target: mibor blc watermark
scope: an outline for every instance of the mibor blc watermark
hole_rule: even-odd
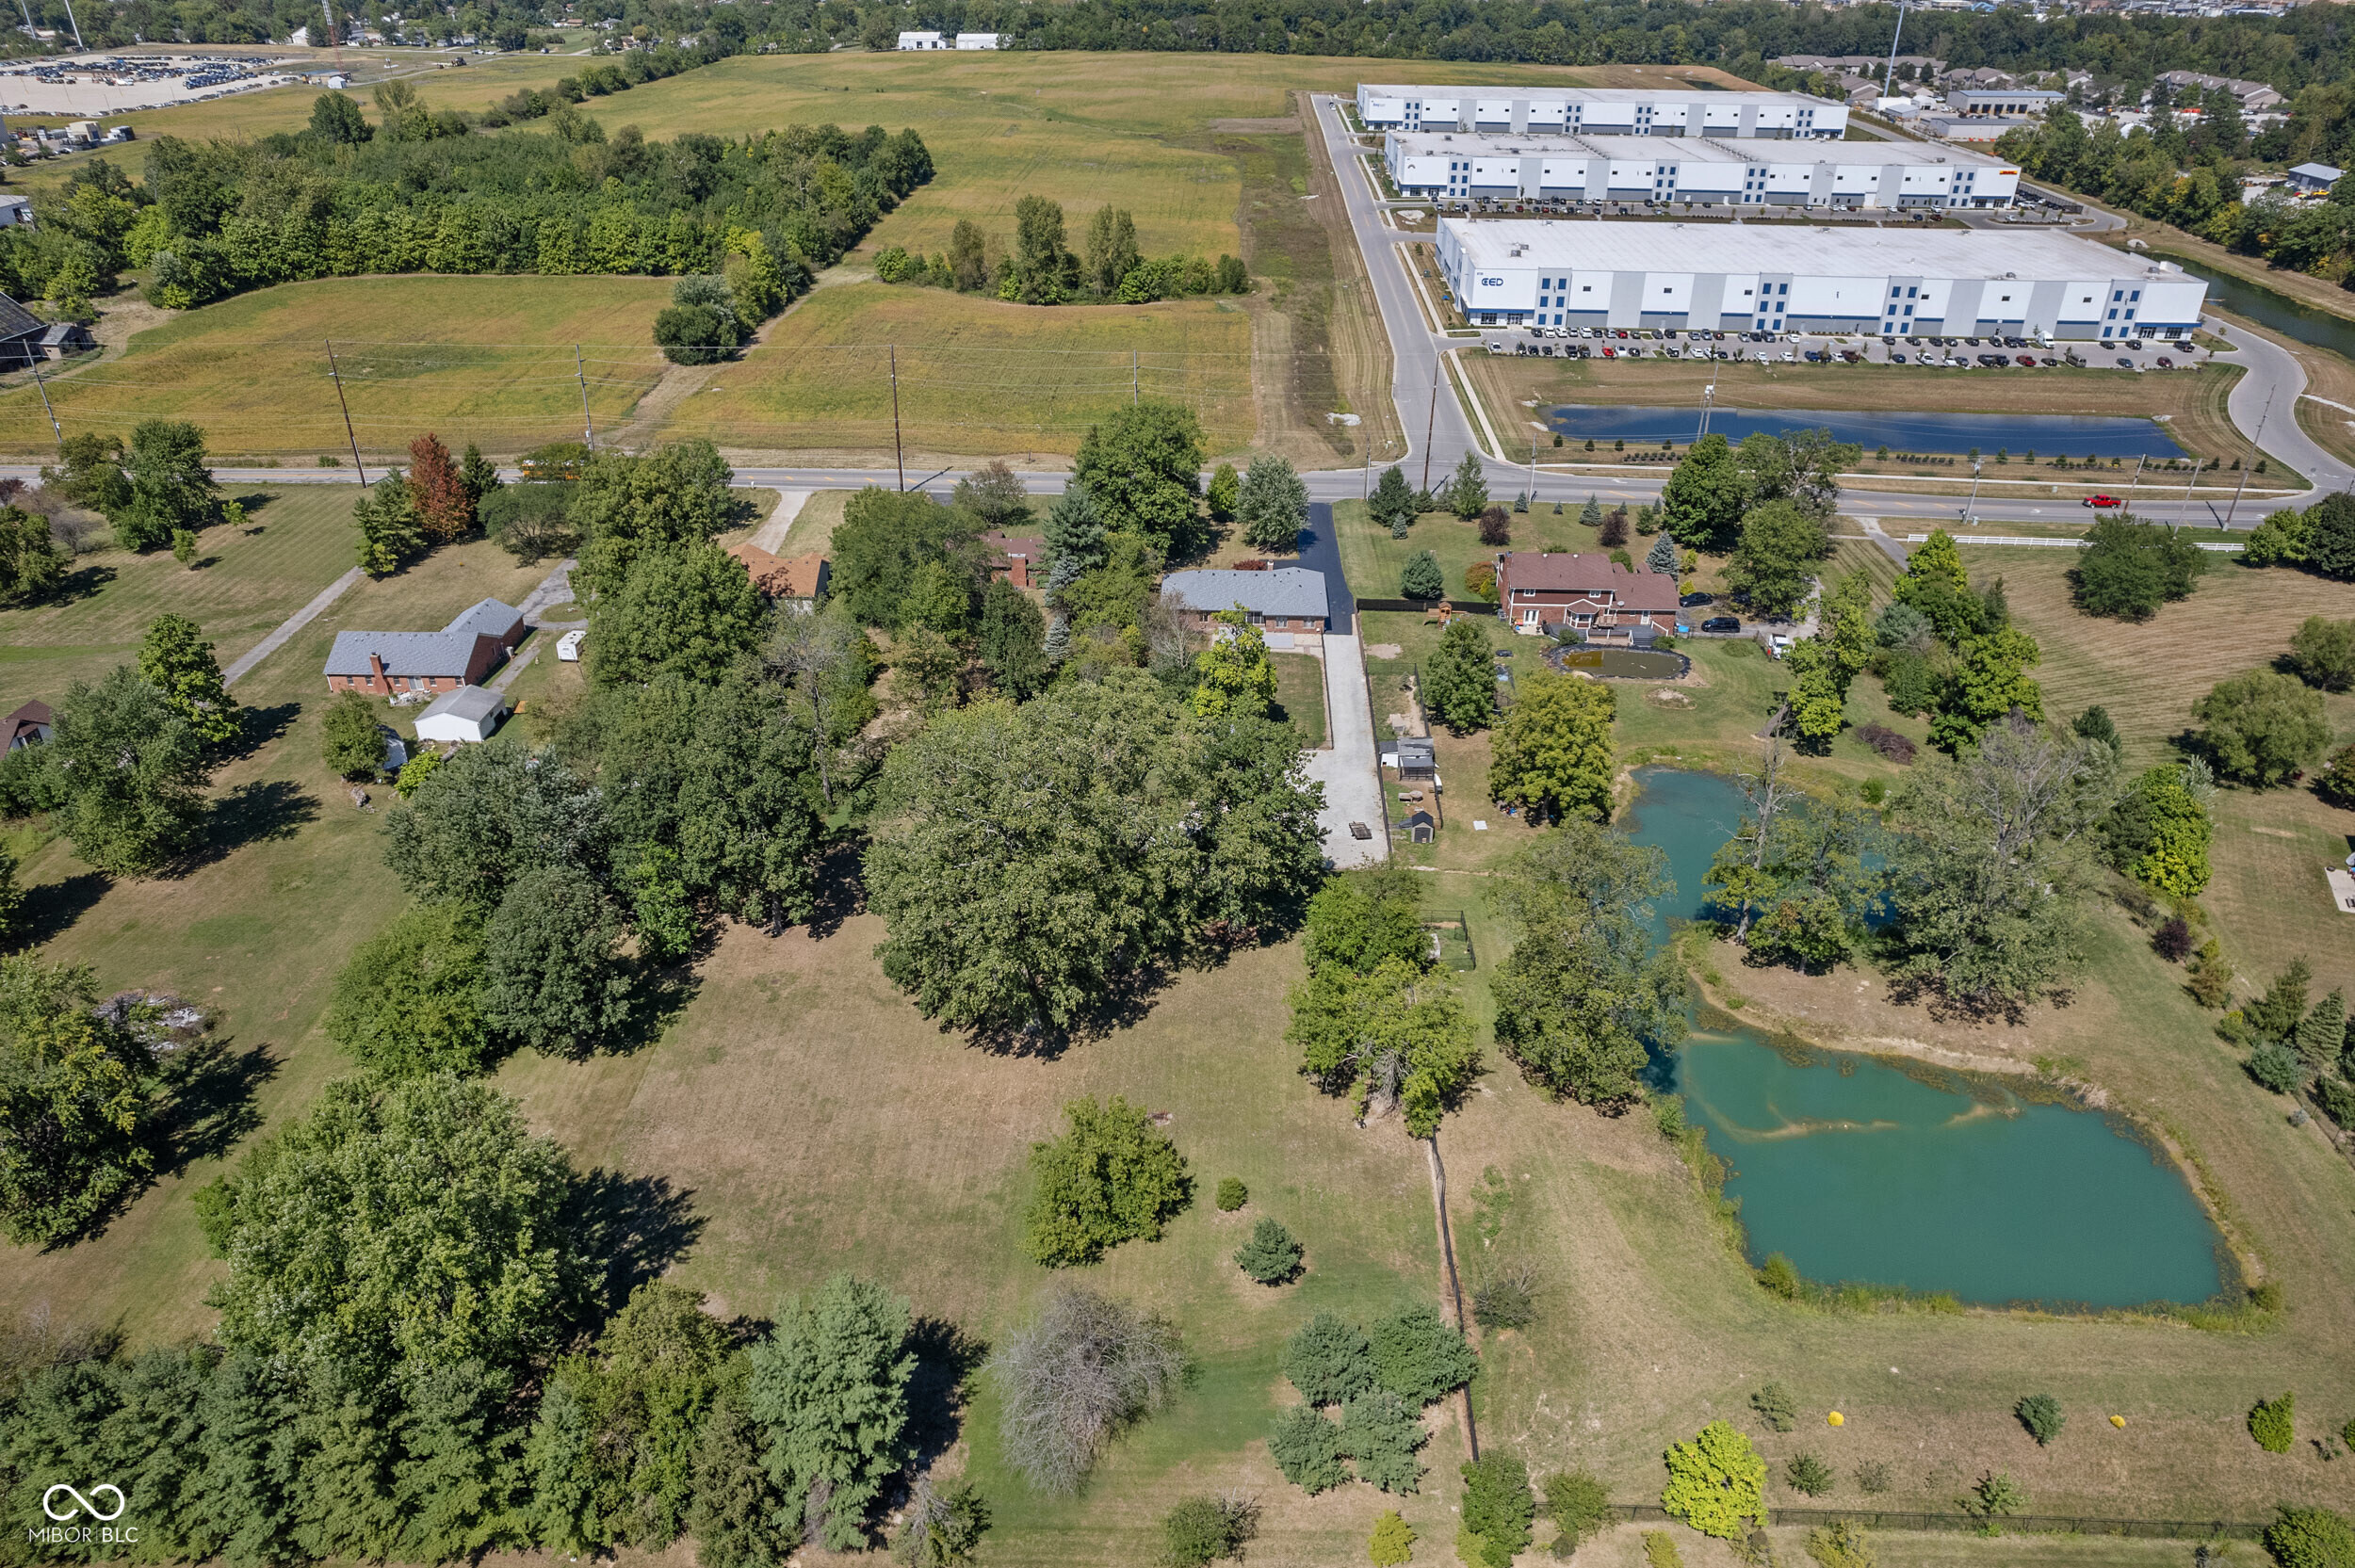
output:
[[[58,1545],[74,1544],[132,1544],[139,1541],[137,1526],[116,1526],[125,1510],[127,1501],[122,1490],[110,1482],[91,1486],[87,1495],[70,1483],[59,1483],[49,1486],[42,1495],[42,1511],[51,1524],[27,1528],[27,1544]]]

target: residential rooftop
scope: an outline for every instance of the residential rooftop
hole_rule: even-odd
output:
[[[1327,617],[1329,613],[1325,579],[1320,572],[1296,567],[1259,571],[1211,569],[1170,573],[1162,578],[1161,592],[1189,609],[1207,614],[1240,606],[1261,615]]]

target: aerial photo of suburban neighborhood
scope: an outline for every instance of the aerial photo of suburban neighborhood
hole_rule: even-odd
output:
[[[2355,48],[2332,0],[12,0],[0,48],[0,1562],[802,1567],[2355,1568]]]

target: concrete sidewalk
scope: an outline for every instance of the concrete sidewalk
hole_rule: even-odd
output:
[[[354,567],[347,572],[282,623],[254,647],[232,662],[222,673],[223,687],[235,683],[324,611],[346,591],[365,575],[360,568]]]

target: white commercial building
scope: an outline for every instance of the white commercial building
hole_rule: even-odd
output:
[[[1626,89],[1491,87],[1426,87],[1360,84],[1356,111],[1367,130],[1447,131],[1521,135],[1576,134],[1634,136],[1839,139],[1848,127],[1847,106],[1805,94],[1762,91],[1703,91],[1690,88]]]
[[[903,30],[899,33],[897,47],[901,51],[933,51],[948,49],[950,45],[938,31],[913,31]]]
[[[2188,337],[2199,322],[2207,284],[2172,264],[2121,252],[2066,234],[1609,221],[1447,220],[1439,224],[1437,249],[1442,271],[1473,325],[1968,336],[2039,334],[2079,340]]]
[[[996,50],[1000,48],[1000,35],[994,32],[984,33],[961,33],[955,36],[954,48],[960,51]]]
[[[1856,208],[2008,207],[2015,203],[2020,170],[1984,155],[1912,142],[1865,141],[1780,149],[1769,142],[1653,137],[1593,137],[1583,134],[1542,137],[1393,131],[1385,136],[1385,167],[1401,195],[1444,200],[1674,202]]]

